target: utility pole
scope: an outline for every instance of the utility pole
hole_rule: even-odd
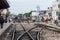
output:
[[[37,10],[38,16],[36,17],[39,19],[37,19],[39,23],[40,19],[39,16],[40,12],[40,8],[41,7],[37,6]]]

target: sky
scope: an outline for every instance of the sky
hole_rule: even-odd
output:
[[[52,6],[53,2],[54,1],[56,0],[8,0],[9,5],[10,3],[10,8],[9,9],[12,14],[16,14],[16,15],[20,13],[24,13],[23,14],[32,10],[37,10],[37,6],[41,7],[40,8],[40,10],[46,10],[47,8]]]

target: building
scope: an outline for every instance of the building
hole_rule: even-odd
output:
[[[36,11],[32,11],[32,15],[30,16],[32,16],[32,20],[41,21],[42,17],[44,17],[45,13],[46,15],[47,10],[40,10],[39,12]]]
[[[32,20],[38,21],[38,19],[39,13],[36,11],[32,11],[31,18],[32,16]]]
[[[53,2],[52,11],[52,16],[53,20],[57,20],[58,18],[58,14],[57,16],[58,10],[58,1],[57,0]]]
[[[48,18],[52,18],[54,20],[58,20],[58,13],[60,12],[60,8],[57,6],[60,4],[60,0],[55,0],[54,2],[53,0],[53,4],[52,7],[48,7],[48,9],[46,11],[46,15],[48,15]]]

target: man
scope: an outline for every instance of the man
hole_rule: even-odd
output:
[[[4,20],[3,15],[2,17],[0,13],[0,22],[1,28],[3,28]]]
[[[1,12],[5,9],[9,8],[9,5],[7,1],[5,0],[0,0],[0,20],[1,28],[3,28],[3,26],[4,20],[2,15],[1,17]]]

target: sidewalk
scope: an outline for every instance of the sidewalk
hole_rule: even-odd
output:
[[[12,24],[8,22],[6,23],[4,23],[2,30],[0,27],[0,35]]]

